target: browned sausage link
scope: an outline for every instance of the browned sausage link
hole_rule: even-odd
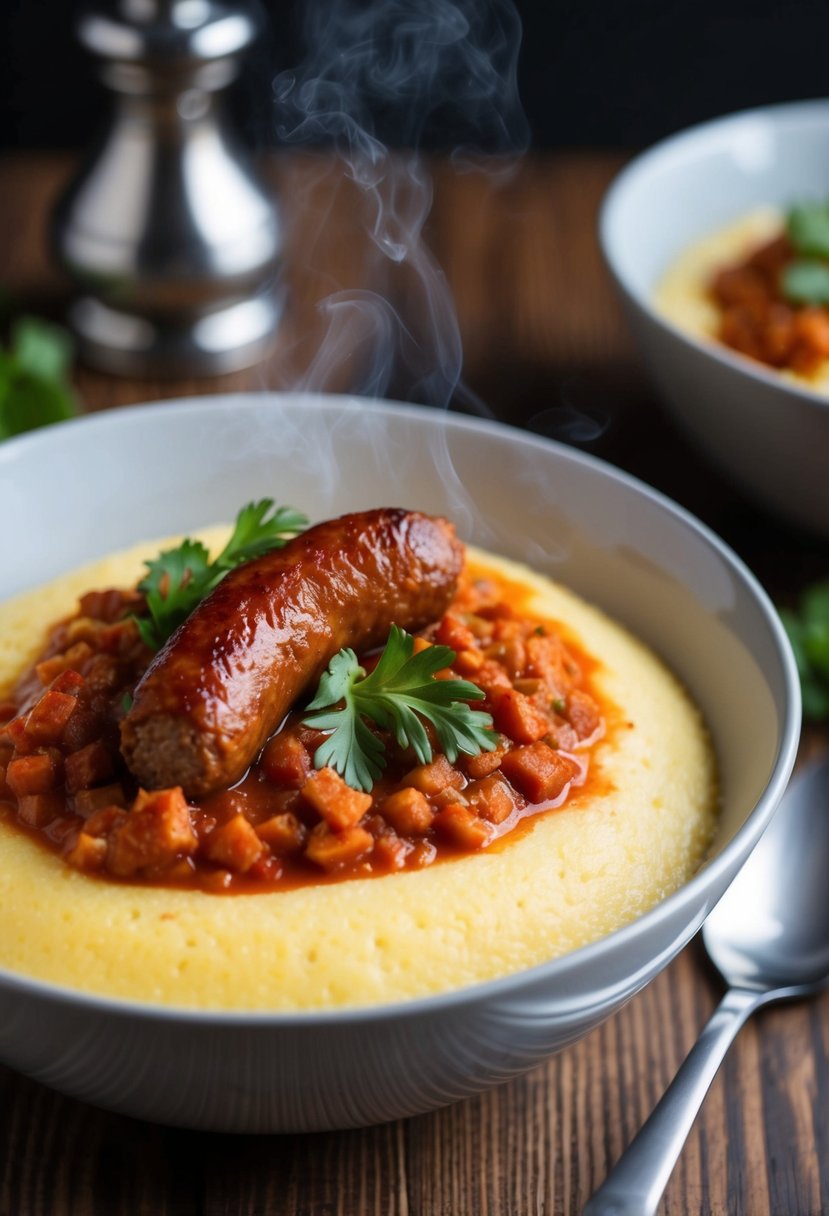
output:
[[[398,509],[382,509],[345,516],[313,527],[287,545],[228,574],[160,650],[137,687],[133,704],[121,727],[121,750],[130,769],[146,789],[181,785],[191,798],[228,786],[240,778],[294,702],[317,681],[333,655],[346,645],[359,651],[384,643],[392,622],[413,632],[440,618],[453,597],[463,561],[463,548],[448,521]]]

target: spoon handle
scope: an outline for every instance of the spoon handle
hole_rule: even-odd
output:
[[[603,1184],[594,1194],[583,1210],[583,1216],[655,1216],[660,1198],[704,1098],[728,1048],[746,1019],[763,1000],[762,992],[733,988],[728,991],[708,1022],[662,1098]]]

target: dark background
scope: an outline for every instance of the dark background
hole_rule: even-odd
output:
[[[701,119],[752,105],[825,95],[829,76],[829,2],[821,0],[517,0],[524,31],[519,67],[519,86],[535,146],[636,148]],[[101,96],[90,66],[71,33],[78,5],[71,0],[0,0],[0,147],[55,148],[85,146],[101,120]],[[269,31],[253,58],[234,99],[236,113],[252,143],[273,142],[269,85],[276,71],[295,65],[302,58],[301,20],[302,0],[265,0]],[[430,131],[426,143],[440,144],[440,131]]]

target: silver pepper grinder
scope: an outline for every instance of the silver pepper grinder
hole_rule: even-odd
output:
[[[102,369],[131,376],[184,375],[225,372],[254,364],[265,354],[280,320],[283,299],[279,271],[281,232],[275,203],[256,177],[224,113],[222,92],[238,73],[242,54],[259,32],[258,10],[247,0],[106,0],[80,15],[78,37],[98,61],[100,76],[116,96],[113,117],[100,143],[56,207],[52,239],[56,256],[79,290],[68,316],[85,360]]]

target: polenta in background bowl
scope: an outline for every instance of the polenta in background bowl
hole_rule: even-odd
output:
[[[196,1128],[242,1131],[295,1131],[358,1126],[430,1110],[518,1074],[590,1030],[652,978],[692,937],[760,836],[788,779],[798,742],[799,698],[791,654],[772,606],[737,558],[680,508],[613,468],[565,447],[497,425],[399,405],[332,397],[261,395],[174,402],[88,418],[6,444],[0,450],[0,511],[14,526],[15,560],[2,570],[3,620],[24,624],[25,643],[4,632],[4,663],[23,666],[39,629],[88,587],[89,573],[134,579],[150,542],[232,520],[241,503],[269,495],[304,510],[313,521],[389,505],[449,518],[483,564],[533,595],[533,611],[567,624],[595,662],[595,681],[616,708],[590,762],[598,777],[590,792],[530,820],[514,840],[422,869],[288,890],[232,894],[118,882],[76,869],[2,821],[4,861],[0,910],[0,1059],[69,1094],[135,1116]],[[126,552],[113,567],[98,564],[106,555]],[[710,803],[714,767],[719,796]]]
[[[829,535],[829,499],[825,485],[825,455],[829,447],[829,361],[794,360],[794,368],[770,366],[725,344],[717,337],[722,319],[709,289],[719,270],[735,265],[785,231],[787,214],[796,206],[829,201],[829,101],[814,101],[758,109],[715,120],[673,136],[639,156],[619,174],[605,198],[600,219],[600,242],[643,356],[668,408],[696,443],[749,495],[796,525]]]

